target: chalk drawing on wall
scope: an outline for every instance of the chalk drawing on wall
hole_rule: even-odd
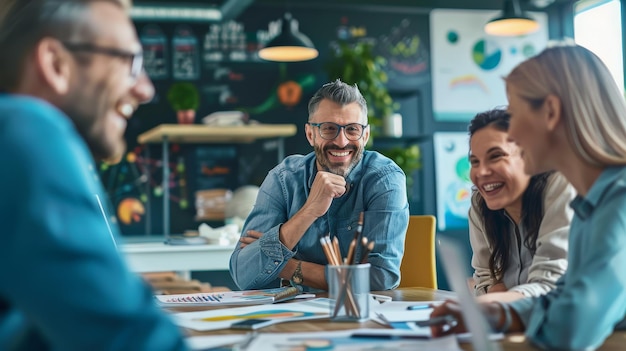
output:
[[[167,38],[159,26],[155,24],[149,24],[141,29],[140,39],[143,49],[144,69],[152,80],[169,79],[169,55],[167,42]]]
[[[498,37],[485,35],[483,25],[490,19],[498,15],[499,11],[440,9],[434,9],[430,16],[432,56],[438,58],[432,61],[433,109],[435,121],[468,121],[478,112],[507,104],[504,84],[502,77],[508,74],[512,68],[524,60],[540,52],[547,44],[548,38],[546,13],[530,13],[540,24],[540,30],[525,36],[513,37]]]
[[[199,45],[198,40],[190,27],[186,25],[178,25],[175,30],[172,39],[172,64],[173,78],[179,80],[188,80],[199,79],[200,77]]]

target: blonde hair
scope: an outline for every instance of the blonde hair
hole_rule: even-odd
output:
[[[125,11],[129,12],[132,7],[132,0],[117,0],[117,2],[123,7]]]
[[[518,65],[505,79],[507,85],[514,86],[521,96],[534,108],[540,108],[548,95],[557,96],[561,102],[561,117],[565,126],[568,139],[575,152],[588,163],[598,166],[605,166],[626,164],[626,104],[621,92],[607,68],[597,56],[583,47],[569,43],[563,43],[547,48],[538,55]]]

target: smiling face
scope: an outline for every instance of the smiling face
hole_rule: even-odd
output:
[[[544,115],[545,113],[545,103],[534,109],[527,100],[520,96],[514,86],[507,84],[507,95],[509,103],[507,112],[511,115],[508,132],[510,139],[516,143],[523,151],[523,155],[525,166],[524,170],[527,174],[532,175],[552,170],[554,162],[550,161],[551,155],[549,132],[546,128]]]
[[[520,154],[520,150],[515,143],[511,142],[507,133],[491,126],[487,126],[475,132],[470,141],[470,161],[471,165],[470,178],[484,199],[488,207],[492,210],[504,209],[513,217],[518,217],[521,212],[522,196],[529,183],[530,177],[524,173],[524,162]]]
[[[92,152],[98,158],[120,158],[125,150],[124,134],[128,120],[140,103],[150,100],[154,93],[154,87],[143,71],[137,78],[131,77],[131,57],[117,57],[100,53],[88,52],[70,52],[74,59],[73,72],[68,92],[59,105],[73,120],[80,134],[84,137]],[[131,53],[141,52],[141,45],[138,40],[133,26],[123,9],[108,2],[94,2],[87,13],[88,19],[95,36],[89,43],[95,46]]]
[[[337,137],[333,140],[326,140],[322,138],[319,133],[319,127],[315,127],[307,124],[305,130],[308,141],[315,151],[318,170],[326,171],[346,177],[362,157],[365,145],[369,137],[369,128],[365,128],[363,135],[359,140],[353,141],[348,140],[345,135],[345,129],[342,129]],[[353,123],[365,124],[365,118],[359,105],[355,102],[343,106],[326,99],[323,99],[320,103],[315,113],[310,116],[309,123],[315,123],[332,122],[341,125]]]

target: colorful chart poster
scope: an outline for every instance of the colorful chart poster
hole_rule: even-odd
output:
[[[455,229],[463,229],[468,227],[468,212],[470,207],[472,186],[469,176],[470,163],[468,158],[469,146],[469,138],[467,132],[436,132],[433,137],[434,141],[435,170],[436,178],[437,223],[440,231]]]
[[[172,41],[173,53],[172,57],[173,73],[173,78],[181,80],[199,79],[200,75],[200,69],[199,56],[198,41],[189,26],[184,25],[180,25],[175,29]]]
[[[420,36],[421,26],[417,20],[412,21],[407,18],[403,18],[397,26],[390,28],[388,32],[378,37],[375,52],[385,58],[387,62],[385,68],[388,78],[388,87],[397,90],[406,89],[411,90],[428,79],[429,65],[428,61],[429,59],[428,43]]]
[[[151,79],[156,80],[169,78],[169,68],[168,59],[167,40],[160,27],[156,25],[152,24],[144,27],[141,31],[140,40],[143,48],[144,68]]]
[[[500,15],[500,11],[434,9],[430,16],[432,56],[436,58],[432,63],[433,107],[435,121],[468,121],[478,112],[507,104],[505,89],[502,77],[507,75],[516,65],[528,58],[537,54],[546,47],[548,39],[547,15],[543,13],[529,13],[541,25],[539,30],[528,35],[516,37],[499,37],[487,35],[483,30],[484,24],[491,19]]]

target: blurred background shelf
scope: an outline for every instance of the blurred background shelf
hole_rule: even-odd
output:
[[[295,124],[258,124],[235,126],[212,126],[193,124],[194,125],[171,124],[161,124],[139,135],[137,140],[140,144],[169,142],[178,143],[250,143],[259,139],[270,138],[279,138],[292,136],[296,134],[297,129]]]
[[[256,124],[236,126],[211,126],[195,124],[188,125],[180,124],[161,124],[139,135],[137,139],[140,144],[161,143],[162,147],[162,161],[163,165],[169,164],[169,143],[250,143],[260,139],[276,138],[278,143],[277,152],[277,163],[281,162],[285,156],[284,145],[284,138],[295,135],[297,130],[296,124]],[[162,185],[163,189],[163,228],[165,240],[169,237],[170,233],[169,183],[169,167],[162,167],[163,171]]]

